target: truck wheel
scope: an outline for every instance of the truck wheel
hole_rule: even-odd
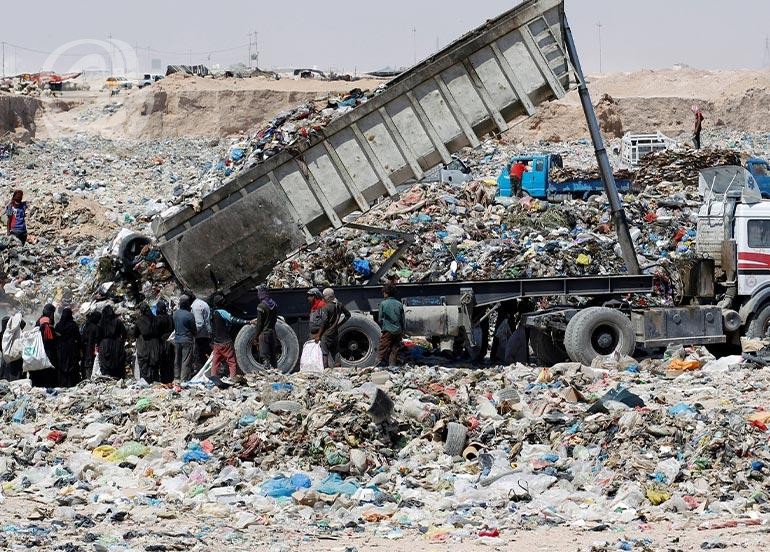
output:
[[[566,329],[564,343],[566,351],[573,361],[588,365],[597,357],[609,355],[617,351],[624,355],[631,355],[635,348],[635,333],[630,319],[618,310],[602,307],[591,307],[577,313],[569,322]]]
[[[377,362],[380,337],[381,332],[379,327],[373,319],[363,314],[353,313],[351,317],[339,330],[339,351],[342,366],[360,368],[374,366]]]
[[[763,339],[767,334],[768,330],[770,327],[770,304],[767,304],[758,310],[752,318],[747,327],[745,334],[746,337],[750,339]]]
[[[464,337],[464,351],[468,356],[471,363],[477,363],[484,360],[489,350],[489,324],[486,319],[480,326],[476,326],[473,330],[475,333],[474,338],[475,336],[476,346],[471,345],[469,336],[466,333]]]
[[[542,366],[549,367],[568,360],[569,356],[565,349],[563,341],[558,341],[551,332],[547,332],[536,328],[530,328],[529,342],[535,355]]]
[[[289,324],[279,319],[276,324],[276,335],[278,342],[278,350],[277,369],[283,373],[290,373],[296,368],[300,352],[297,336]],[[258,346],[251,344],[257,330],[252,325],[246,325],[239,331],[234,344],[238,366],[246,373],[251,373],[263,370],[268,367],[258,361]]]

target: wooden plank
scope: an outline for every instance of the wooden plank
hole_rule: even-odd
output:
[[[506,79],[529,116],[535,115],[536,109],[525,90],[523,85],[516,75],[507,59],[502,52],[496,43],[492,43],[490,46],[497,62]]]
[[[465,118],[458,104],[452,95],[448,87],[441,77],[438,75],[433,78],[438,87],[438,90],[452,115],[462,130],[468,140],[471,147],[479,147],[480,141],[469,123]]]
[[[424,174],[419,164],[416,156],[404,139],[400,133],[394,122],[383,106],[378,111],[383,121],[388,132],[398,148],[402,156],[409,166],[415,179],[420,180],[423,178]]]
[[[336,228],[342,227],[342,221],[334,210],[333,206],[321,188],[302,157],[300,156],[295,159],[299,172],[315,196],[331,224]]]
[[[501,132],[507,131],[509,127],[502,115],[497,109],[489,93],[469,59],[464,59],[462,63],[474,87],[487,111]]]
[[[540,72],[557,98],[563,98],[566,92],[553,71],[545,56],[536,43],[528,26],[523,26],[520,31],[526,46],[531,55],[533,60],[539,68]]]
[[[421,105],[412,91],[408,91],[407,96],[424,130],[429,137],[435,149],[437,150],[445,164],[448,164],[453,160],[446,146]]]
[[[384,167],[376,155],[368,141],[356,123],[352,123],[351,128],[361,148],[374,171],[387,191],[389,195],[394,195],[397,193],[396,188]]]
[[[331,145],[328,140],[324,140],[323,143],[329,157],[338,174],[345,185],[349,192],[354,198],[360,209],[364,212],[369,210],[370,206],[348,172],[348,171],[335,149]]]
[[[294,205],[290,200],[286,192],[280,182],[275,175],[273,170],[268,173],[269,178],[276,190],[282,197],[292,217],[303,232],[307,244],[311,244],[315,243],[315,239],[312,234],[304,223]]]

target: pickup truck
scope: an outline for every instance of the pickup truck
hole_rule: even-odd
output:
[[[551,169],[563,167],[563,160],[559,154],[535,154],[515,157],[503,168],[498,178],[498,197],[512,197],[513,191],[509,173],[512,165],[520,161],[527,163],[529,168],[522,176],[522,191],[535,198],[553,201],[559,201],[576,197],[583,197],[604,191],[604,185],[600,178],[585,180],[570,180],[562,182],[555,182],[550,179],[550,173]],[[621,192],[630,191],[631,185],[630,180],[616,180],[617,189]]]

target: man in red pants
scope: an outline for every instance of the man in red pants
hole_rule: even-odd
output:
[[[221,363],[225,362],[229,372],[227,376],[221,378],[222,382],[229,385],[234,384],[237,371],[237,364],[231,330],[233,325],[255,324],[256,320],[249,321],[234,316],[224,309],[224,297],[220,294],[215,294],[213,298],[214,310],[211,315],[212,337],[212,348],[210,372],[211,376],[219,376]]]

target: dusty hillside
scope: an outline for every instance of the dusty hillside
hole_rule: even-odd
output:
[[[174,75],[141,90],[123,91],[116,96],[101,92],[91,94],[91,100],[70,99],[67,106],[60,100],[56,102],[46,102],[46,112],[40,126],[41,135],[52,136],[62,132],[86,132],[108,137],[118,136],[131,139],[153,139],[187,137],[219,137],[242,133],[263,125],[280,112],[329,93],[346,93],[355,88],[374,88],[384,81],[372,80],[349,82],[282,79],[278,81],[263,78],[241,79],[215,79],[178,75]]]
[[[691,108],[693,104],[699,105],[706,116],[704,126],[706,130],[724,126],[734,130],[752,132],[762,132],[770,129],[770,71],[705,71],[681,68],[590,77],[590,88],[603,129],[610,136],[619,137],[624,132],[648,132],[658,130],[672,136],[689,135],[693,124]],[[509,139],[517,141],[552,140],[573,140],[586,136],[585,123],[577,92],[571,92],[563,99],[544,106],[536,116],[522,122],[510,132]]]

